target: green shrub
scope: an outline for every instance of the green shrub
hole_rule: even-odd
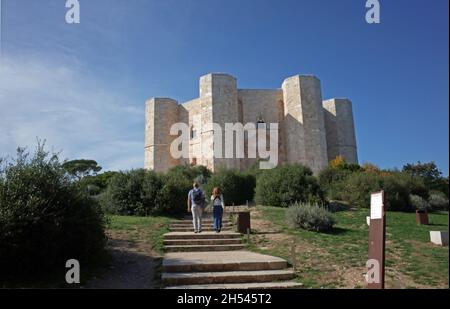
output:
[[[147,171],[140,169],[116,174],[111,180],[106,191],[102,197],[102,203],[106,211],[112,214],[136,216],[144,216],[164,214],[175,214],[181,211],[180,205],[186,205],[186,199],[187,193],[192,186],[192,182],[184,175],[180,173],[169,173],[166,175],[159,175],[152,171]]]
[[[160,193],[163,186],[163,180],[161,176],[152,171],[146,171],[144,176],[142,179],[142,189],[141,196],[145,211],[145,215],[158,215],[164,213],[165,210],[163,206],[160,202]]]
[[[351,175],[340,184],[341,189],[338,194],[338,199],[349,203],[352,207],[363,208],[370,208],[370,199],[371,193],[383,190],[385,191],[386,210],[404,211],[409,211],[413,210],[409,196],[414,188],[413,182],[408,182],[409,180],[401,173],[383,172],[385,173],[373,172],[358,172]]]
[[[411,205],[417,210],[424,211],[426,211],[430,210],[430,205],[426,200],[421,197],[420,196],[411,194],[410,197]]]
[[[180,175],[176,173],[169,173],[162,176],[162,185],[161,189],[158,193],[158,205],[159,213],[163,213],[169,215],[173,215],[185,213],[187,208],[187,196],[190,189],[191,191],[193,181],[185,176]]]
[[[439,191],[432,191],[430,193],[428,201],[432,210],[449,210],[449,198],[443,193]]]
[[[86,195],[79,187],[70,180],[56,155],[50,156],[44,150],[44,146],[39,144],[36,152],[31,156],[22,149],[18,151],[17,159],[8,163],[4,163],[0,169],[0,278],[5,278],[9,275],[13,275],[16,279],[21,276],[40,275],[53,270],[64,270],[65,262],[69,259],[78,259],[82,265],[89,265],[96,261],[104,252],[105,239],[104,229],[105,223],[103,213],[95,200]]]
[[[256,184],[256,178],[251,174],[229,169],[220,169],[212,175],[204,189],[207,197],[211,194],[214,187],[221,187],[226,205],[241,205],[246,203],[246,201],[252,201],[254,197],[254,193]]]
[[[429,190],[425,184],[423,179],[420,177],[414,177],[409,174],[404,172],[400,173],[401,172],[396,172],[391,174],[400,182],[409,190],[410,194],[417,195],[421,197],[426,200],[429,196]]]
[[[106,172],[101,174],[95,175],[89,175],[84,177],[76,183],[90,195],[97,195],[105,191],[107,187],[110,180],[117,172]]]
[[[167,173],[167,175],[171,175],[181,177],[185,179],[187,179],[191,182],[196,181],[200,183],[202,185],[206,183],[211,176],[211,171],[206,168],[205,166],[200,166],[202,165],[191,167],[192,166],[183,165],[179,165],[170,169]]]
[[[370,205],[370,194],[377,191],[381,190],[383,185],[382,181],[382,177],[379,176],[378,173],[364,172],[359,172],[351,175],[345,180],[341,184],[342,188],[338,194],[337,199],[348,202],[352,207],[364,208],[368,208]]]
[[[112,214],[138,216],[158,215],[162,214],[171,215],[179,214],[185,212],[186,208],[187,195],[192,186],[193,181],[201,179],[206,181],[210,176],[210,172],[204,167],[200,167],[176,166],[168,171],[165,175],[141,169],[117,173],[109,180],[107,189],[102,195],[100,199],[105,211]]]
[[[319,173],[318,178],[321,189],[326,193],[328,199],[332,200],[337,198],[341,190],[341,186],[342,182],[350,176],[354,172],[347,169],[340,169],[331,167],[327,167]]]
[[[331,213],[324,208],[316,204],[300,203],[295,203],[288,208],[286,212],[286,219],[288,224],[292,227],[297,228],[301,228],[307,230],[319,232],[331,230],[335,222],[335,220]]]
[[[255,194],[257,203],[263,205],[268,205],[280,207],[287,207],[291,204],[297,202],[323,203],[324,199],[324,194],[320,187],[316,178],[312,175],[312,171],[307,167],[295,164],[293,165],[285,165],[261,172],[257,180],[256,190]]]
[[[107,189],[102,198],[102,203],[105,210],[109,213],[119,215],[134,215],[141,216],[148,215],[151,209],[155,205],[144,204],[143,193],[143,184],[146,172],[144,169],[138,169],[125,172],[121,172],[115,175],[111,178]]]
[[[195,166],[193,167],[185,165],[181,165],[171,168],[165,175],[161,175],[161,188],[158,194],[158,214],[176,215],[185,213],[187,208],[187,198],[188,192],[192,189],[192,185],[194,181],[198,182],[200,185],[204,185],[211,176],[211,172],[204,166]]]
[[[400,211],[413,211],[414,209],[411,204],[410,197],[410,190],[407,183],[406,184],[401,174],[389,174],[391,175],[381,176],[382,188],[385,192],[385,201],[387,210]]]
[[[442,177],[436,180],[432,188],[430,189],[433,191],[437,191],[443,193],[448,199],[449,195],[449,188],[450,190],[449,181],[449,177],[447,176],[446,178]]]

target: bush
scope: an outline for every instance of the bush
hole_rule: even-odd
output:
[[[341,190],[341,186],[342,182],[350,176],[353,172],[349,170],[345,169],[340,169],[329,167],[327,167],[319,173],[318,178],[321,189],[326,192],[327,198],[331,200],[335,199],[339,197],[339,193]]]
[[[430,205],[426,200],[421,197],[420,196],[411,194],[410,197],[411,204],[416,210],[423,211],[427,211],[430,209]]]
[[[401,174],[390,174],[385,176],[380,176],[382,185],[381,189],[385,190],[385,201],[387,210],[400,211],[414,211],[414,207],[411,205],[410,198],[411,191],[408,187],[408,183],[406,183]]]
[[[205,185],[208,180],[211,176],[211,171],[209,170],[204,166],[195,166],[193,167],[185,165],[179,165],[170,169],[167,173],[167,175],[179,176],[190,181],[191,182],[196,181],[201,185]]]
[[[430,189],[433,191],[437,191],[443,193],[448,199],[449,197],[449,188],[450,190],[449,182],[449,178],[448,176],[445,178],[442,177],[436,180],[432,188]]]
[[[253,201],[256,183],[255,177],[251,174],[229,169],[220,169],[212,175],[205,187],[205,193],[207,197],[211,194],[214,187],[221,187],[226,205],[241,205],[246,203],[246,201]]]
[[[323,231],[327,231],[331,229],[335,223],[335,220],[331,213],[324,208],[316,204],[295,203],[288,208],[286,212],[286,217],[288,224],[292,227],[297,228],[301,228],[307,230],[319,232]]]
[[[104,208],[108,213],[122,215],[141,216],[158,215],[162,214],[171,215],[175,215],[185,212],[188,191],[192,188],[192,184],[195,179],[199,177],[206,180],[210,174],[208,170],[202,167],[194,168],[183,166],[178,166],[171,169],[164,175],[142,169],[116,173],[110,180],[107,189],[101,198],[101,202]]]
[[[185,176],[179,175],[176,173],[169,173],[162,176],[162,182],[163,184],[158,194],[158,204],[159,209],[158,213],[162,213],[170,215],[175,215],[185,213],[187,208],[187,196],[189,191],[192,187],[193,180],[188,178]]]
[[[106,190],[110,180],[113,176],[117,174],[117,172],[106,172],[101,174],[95,175],[89,175],[82,178],[82,179],[77,182],[80,187],[84,190],[90,195],[97,195],[105,191]]]
[[[385,191],[386,207],[387,210],[392,210],[409,211],[413,210],[409,196],[411,191],[402,174],[398,173],[357,172],[351,175],[341,183],[341,189],[338,195],[338,199],[348,202],[352,207],[363,208],[370,208],[370,199],[371,193],[383,190]]]
[[[381,190],[382,186],[382,180],[380,176],[376,173],[368,172],[360,172],[351,175],[341,183],[342,188],[337,195],[337,199],[348,202],[352,207],[364,208],[368,208],[370,205],[370,194],[377,191]]]
[[[141,193],[142,203],[144,206],[146,216],[147,215],[157,215],[163,213],[165,210],[163,206],[160,202],[160,193],[163,186],[163,180],[161,176],[152,171],[146,171],[142,180],[142,191]]]
[[[409,191],[411,194],[420,196],[421,197],[426,200],[428,199],[429,195],[429,190],[426,186],[423,179],[419,177],[413,177],[409,174],[404,172],[400,173],[396,172],[398,173],[393,174]]]
[[[65,263],[68,259],[77,258],[82,265],[89,265],[96,261],[104,252],[104,247],[106,239],[104,232],[105,223],[103,213],[95,201],[84,193],[79,187],[70,180],[56,155],[50,156],[44,150],[44,145],[39,144],[36,152],[32,157],[22,149],[18,150],[17,159],[9,163],[5,163],[0,169],[0,269],[2,273],[1,277],[12,275],[16,278],[23,275],[27,276],[44,274],[49,271],[56,270],[64,270]]]
[[[316,178],[312,175],[312,171],[307,167],[294,164],[296,165],[285,165],[261,172],[257,180],[256,190],[255,194],[257,203],[264,205],[268,205],[280,207],[287,207],[291,204],[297,202],[324,203],[324,194],[320,187]]]
[[[432,191],[429,196],[429,197],[428,201],[432,210],[449,210],[449,200],[447,196],[443,193],[438,191]]]
[[[162,186],[158,196],[159,213],[162,213],[170,215],[178,215],[186,212],[187,206],[187,196],[192,187],[193,182],[196,181],[201,185],[205,184],[211,176],[211,172],[204,166],[197,166],[193,167],[185,165],[180,165],[172,168],[164,175],[161,176]]]
[[[102,203],[105,210],[109,213],[119,215],[136,215],[141,216],[148,215],[151,209],[154,205],[144,203],[143,194],[143,184],[146,172],[146,171],[142,169],[132,170],[128,172],[121,172],[115,175],[111,178],[107,189],[105,193],[102,197]]]

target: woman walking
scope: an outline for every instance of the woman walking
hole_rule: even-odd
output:
[[[223,196],[219,187],[215,187],[213,190],[211,198],[213,210],[213,228],[217,234],[218,233],[220,232],[222,228],[222,218],[225,205],[224,202]]]

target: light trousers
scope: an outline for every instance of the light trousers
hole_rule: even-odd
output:
[[[202,215],[203,211],[201,207],[196,205],[193,205],[191,209],[193,219],[193,223],[194,231],[201,231],[202,229]]]

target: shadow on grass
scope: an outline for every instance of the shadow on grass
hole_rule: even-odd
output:
[[[349,211],[351,210],[351,206],[347,204],[341,202],[335,201],[331,201],[325,208],[329,211],[333,213],[345,211]]]
[[[335,227],[330,230],[321,232],[321,233],[329,235],[343,235],[348,233],[351,231],[348,229],[337,227]]]
[[[427,226],[431,226],[440,227],[447,229],[448,229],[448,226],[443,224],[430,223],[428,224],[427,225]]]
[[[252,230],[251,233],[251,235],[262,235],[279,234],[284,232],[280,230],[281,231],[258,231]]]

